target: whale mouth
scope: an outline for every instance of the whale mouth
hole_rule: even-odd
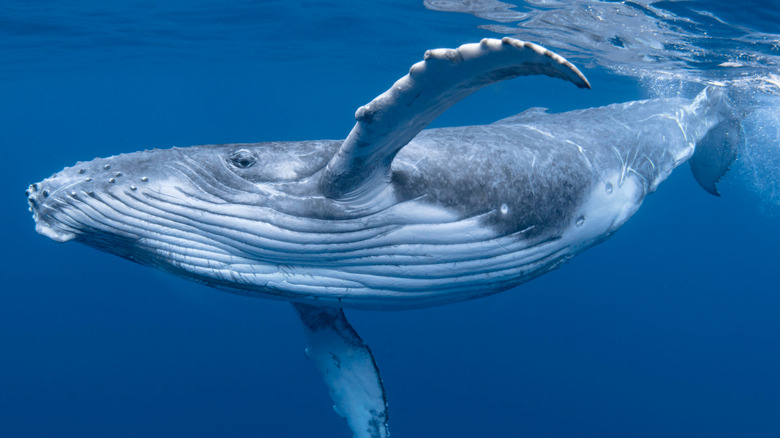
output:
[[[66,242],[72,240],[76,238],[76,234],[72,232],[63,230],[56,226],[52,226],[46,222],[40,221],[36,219],[36,232],[42,235],[50,238],[55,241],[60,242]]]

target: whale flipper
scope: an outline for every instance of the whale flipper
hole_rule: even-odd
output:
[[[503,80],[526,75],[545,75],[570,81],[581,88],[590,88],[588,81],[577,68],[560,56],[538,45],[506,37],[501,40],[484,38],[480,43],[466,44],[456,49],[436,49],[425,52],[424,60],[413,65],[408,74],[400,79],[389,89],[356,112],[356,124],[334,157],[330,160],[320,180],[320,190],[328,197],[335,199],[354,199],[376,194],[390,180],[390,166],[397,152],[438,116],[451,106],[484,86]]]
[[[303,322],[307,344],[306,354],[322,374],[334,404],[334,408],[339,415],[346,418],[355,438],[384,438],[389,436],[387,421],[387,405],[383,385],[373,355],[368,347],[349,323],[341,308],[323,307],[294,303],[293,305]]]

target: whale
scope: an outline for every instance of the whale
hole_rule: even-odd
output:
[[[711,85],[692,98],[651,99],[558,113],[536,107],[487,125],[425,129],[439,115],[470,94],[493,83],[522,76],[541,75],[563,80],[585,90],[592,87],[581,71],[561,56],[534,43],[505,38],[484,40],[451,49],[432,49],[389,89],[356,111],[356,124],[345,139],[207,145],[146,150],[76,163],[27,188],[26,197],[38,233],[59,242],[73,241],[222,290],[247,296],[290,301],[301,320],[306,340],[306,354],[323,376],[337,413],[345,418],[355,437],[389,437],[388,409],[383,383],[371,349],[348,322],[343,309],[402,310],[464,301],[506,291],[560,266],[582,251],[607,239],[629,219],[675,168],[689,161],[694,178],[709,194],[718,195],[717,185],[735,158],[743,136],[726,90]]]

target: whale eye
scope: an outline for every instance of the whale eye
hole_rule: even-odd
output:
[[[239,168],[247,168],[252,166],[256,161],[253,155],[249,150],[242,149],[235,152],[231,155],[229,157],[230,162],[234,165]]]

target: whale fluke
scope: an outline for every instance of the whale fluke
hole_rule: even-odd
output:
[[[716,185],[727,172],[736,158],[739,146],[742,142],[742,132],[741,123],[736,119],[732,119],[723,122],[713,128],[697,145],[694,153],[689,162],[691,170],[695,179],[704,190],[713,195],[720,196]]]
[[[503,80],[530,75],[545,75],[566,80],[581,88],[590,88],[589,82],[577,68],[560,56],[538,45],[506,37],[501,40],[484,38],[480,43],[465,44],[456,49],[436,49],[425,52],[424,60],[413,65],[408,74],[401,78],[388,90],[357,110],[355,117],[357,122],[337,153],[329,162],[321,178],[320,189],[327,197],[335,199],[351,199],[369,196],[378,192],[390,178],[390,166],[397,152],[431,122],[451,106],[484,86]]]
[[[305,304],[295,303],[293,305],[303,322],[307,344],[306,354],[323,376],[337,413],[346,419],[356,438],[385,438],[389,436],[387,421],[387,405],[383,385],[372,352],[349,323],[340,308],[320,307]]]

